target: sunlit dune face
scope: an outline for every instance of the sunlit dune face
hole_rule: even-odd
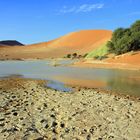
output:
[[[111,36],[112,36],[112,32],[107,30],[83,30],[85,31],[74,32],[66,35],[57,39],[47,42],[29,45],[23,47],[19,46],[12,47],[8,48],[7,47],[3,48],[0,48],[1,51],[0,56],[2,58],[50,58],[63,57],[69,54],[77,53],[79,55],[83,55],[97,48],[101,45],[110,40]]]

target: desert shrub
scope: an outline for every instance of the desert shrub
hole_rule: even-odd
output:
[[[111,41],[108,41],[107,45],[109,52],[117,54],[121,54],[131,51],[135,50],[133,51],[135,51],[140,49],[140,20],[136,21],[130,28],[119,28],[114,31],[112,36]]]
[[[102,60],[108,58],[105,54],[104,56],[94,56],[94,59],[98,60]]]
[[[140,30],[140,20],[137,20],[133,25],[132,23],[130,30],[131,28],[131,32],[135,33],[133,32],[139,32]]]
[[[83,55],[84,58],[89,54],[87,53]]]
[[[83,56],[82,55],[78,55],[78,58],[82,58]]]
[[[115,49],[114,45],[112,41],[108,41],[107,44],[108,49],[109,47],[108,51],[111,53],[112,53],[116,50]]]
[[[77,53],[73,53],[72,57],[73,55],[73,58],[75,58],[77,57]]]
[[[98,60],[99,58],[99,56],[94,56],[94,59]]]
[[[67,54],[67,58],[71,58],[71,54]]]
[[[108,56],[104,55],[105,56],[100,56],[100,58],[98,59],[102,60],[108,58]]]

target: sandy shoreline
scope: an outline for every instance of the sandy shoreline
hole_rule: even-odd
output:
[[[99,68],[114,69],[132,70],[140,71],[140,63],[136,64],[138,63],[134,64],[130,63],[125,63],[109,62],[97,60],[87,59],[80,58],[82,59],[78,59],[78,61],[72,64],[68,64],[64,66],[68,66],[72,67],[87,68]],[[14,59],[9,58],[11,59],[0,59],[0,61],[42,61],[40,60],[47,61],[54,61],[56,64],[57,66],[57,62],[64,60],[72,60],[74,59],[64,58],[42,58],[44,59],[36,58],[32,58],[24,59],[20,58]]]
[[[140,71],[140,66],[139,64],[135,65],[137,64],[122,63],[114,63],[101,61],[89,60],[82,60],[84,61],[80,61],[75,63],[70,66],[74,67],[89,68],[99,68],[114,69],[120,69],[129,70],[133,70]]]
[[[80,67],[97,68],[102,68],[113,69],[117,69],[134,70],[140,70],[140,53],[139,51],[137,52],[131,52],[124,54],[116,56],[109,56],[108,58],[101,60],[96,60],[92,58],[85,59],[81,60],[80,61],[73,64],[72,66],[76,67]]]
[[[121,97],[116,95],[106,94],[102,94],[102,92],[98,92],[93,89],[86,89],[82,88],[72,93],[66,93],[46,88],[43,86],[44,82],[39,80],[21,79],[13,79],[6,79],[0,80],[0,139],[15,140],[13,139],[20,140],[18,139],[28,140],[32,139],[41,140],[45,139],[60,140],[86,140],[84,139],[91,140],[113,140],[111,139],[118,140],[138,140],[140,137],[140,100],[133,100]]]

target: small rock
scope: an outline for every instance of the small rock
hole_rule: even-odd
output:
[[[87,135],[86,140],[91,140],[91,136],[90,135],[91,134]]]
[[[52,125],[52,127],[56,127],[57,126],[57,122],[53,122]]]
[[[66,133],[69,133],[70,131],[69,127],[68,129],[67,127],[65,130]]]
[[[34,140],[44,140],[44,138],[42,137],[40,137],[36,139]]]
[[[47,123],[45,126],[46,130],[49,126]]]
[[[6,129],[4,129],[0,132],[3,133],[4,133],[8,130]]]
[[[13,99],[17,97],[16,96],[12,96]]]
[[[6,113],[4,114],[6,115],[10,115],[12,113],[8,112]]]
[[[52,132],[56,134],[57,134],[57,132],[55,128],[51,130],[53,131]]]
[[[55,115],[53,114],[49,115],[53,118],[55,118]]]
[[[47,108],[48,107],[46,103],[44,103],[44,107]]]
[[[21,117],[20,120],[23,120],[25,118]]]
[[[4,127],[5,125],[3,122],[1,125],[0,123],[0,127]]]
[[[5,119],[6,118],[1,118],[0,121],[4,121]]]
[[[16,112],[14,112],[13,115],[16,116],[19,114]]]
[[[66,124],[62,123],[60,124],[61,128],[64,128],[66,126],[64,125]]]

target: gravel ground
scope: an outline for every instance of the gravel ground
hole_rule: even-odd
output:
[[[27,79],[16,79],[13,78],[9,79],[4,79],[0,80],[0,140],[140,140],[140,100],[133,100],[129,98],[122,97],[118,95],[105,94],[101,92],[97,91],[93,89],[86,89],[82,88],[71,93],[57,91],[47,88],[43,87],[44,81],[40,81]]]

